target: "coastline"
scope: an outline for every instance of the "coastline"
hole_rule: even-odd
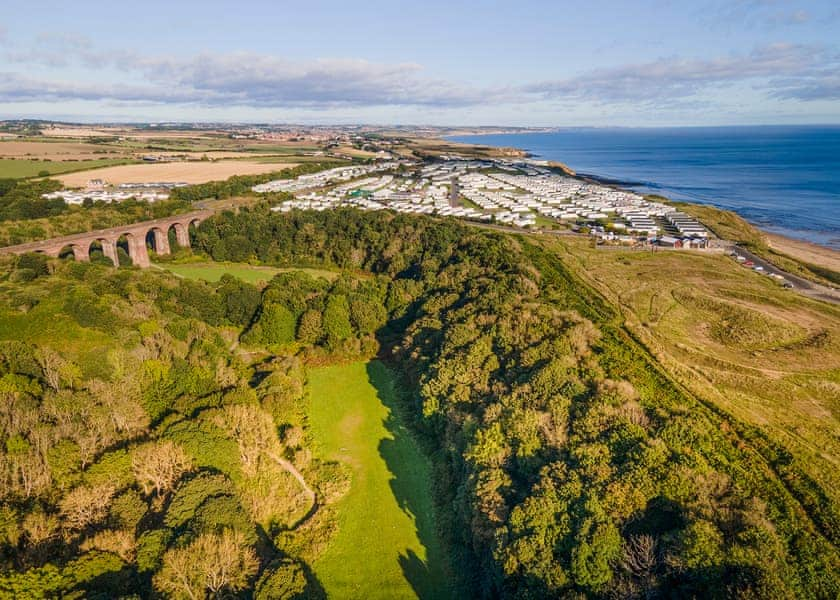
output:
[[[709,206],[719,210],[736,214],[762,235],[769,248],[799,262],[817,265],[840,273],[840,249],[828,245],[770,230],[750,220],[733,210],[691,200],[675,199],[661,195],[666,201],[699,206]],[[589,182],[652,196],[632,188],[636,187],[645,187],[646,183],[623,179],[619,179],[586,172],[577,173],[562,162],[547,159],[524,148],[517,148],[525,157],[548,161],[550,166],[561,169],[569,176]],[[496,149],[496,146],[477,144],[472,144],[477,148]],[[447,136],[441,139],[450,143],[455,141]],[[475,134],[475,136],[490,135],[489,133]]]
[[[765,238],[770,248],[799,261],[819,265],[840,272],[840,250],[811,241],[798,238],[765,229],[760,225],[750,221],[739,215]],[[630,191],[633,186],[642,185],[631,181],[624,181],[587,173],[579,173],[574,176],[583,180]],[[678,200],[679,203],[701,206],[711,206],[718,210],[730,212],[737,212],[701,203],[683,200]],[[661,196],[671,203],[676,201],[666,196]]]
[[[801,262],[819,265],[840,273],[840,251],[833,248],[807,241],[794,238],[773,232],[769,232],[756,226],[762,233],[768,241],[769,247],[790,257]]]

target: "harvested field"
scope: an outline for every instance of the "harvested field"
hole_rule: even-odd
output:
[[[226,179],[234,175],[253,175],[267,173],[287,168],[294,168],[299,163],[267,163],[255,161],[231,160],[213,162],[206,161],[139,164],[97,169],[94,178],[106,180],[109,184],[175,181],[193,184]],[[94,175],[89,172],[80,172],[58,177],[66,187],[83,187]]]
[[[0,143],[0,158],[36,158],[60,161],[105,158],[110,156],[128,154],[124,149],[106,145],[70,142],[53,142],[5,140]]]
[[[101,127],[58,125],[51,125],[42,130],[43,135],[58,137],[85,137],[108,136],[119,135],[125,131],[125,128],[117,127]]]

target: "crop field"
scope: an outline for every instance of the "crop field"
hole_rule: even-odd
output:
[[[46,175],[51,176],[66,173],[86,171],[103,168],[122,168],[114,165],[124,165],[131,160],[116,158],[109,158],[105,159],[85,160],[70,160],[54,161],[19,159],[0,159],[0,178],[26,178]],[[77,176],[84,184],[92,177],[89,173]]]
[[[180,276],[191,279],[200,279],[210,282],[217,282],[223,275],[228,274],[253,284],[266,283],[279,273],[292,271],[305,272],[314,277],[320,277],[331,281],[337,277],[337,273],[321,269],[295,268],[284,269],[264,266],[256,266],[240,263],[192,263],[176,264],[166,263],[157,266]]]
[[[352,469],[352,480],[349,492],[337,502],[339,529],[313,568],[330,598],[445,598],[451,596],[446,564],[436,533],[429,464],[395,411],[395,383],[392,375],[382,363],[374,361],[312,369],[309,373],[309,422],[316,453],[323,459],[341,461]]]
[[[622,309],[627,327],[650,349],[671,374],[701,398],[720,407],[745,422],[757,426],[795,454],[801,467],[836,498],[840,500],[840,307],[810,299],[784,289],[774,280],[739,266],[730,257],[686,252],[644,252],[595,250],[579,239],[550,242],[564,262]]]
[[[38,158],[42,160],[79,160],[104,158],[106,156],[123,155],[127,152],[122,148],[112,145],[65,141],[51,141],[53,142],[21,140],[12,139],[0,141],[0,158],[21,158],[25,159]]]
[[[113,185],[132,182],[137,183],[167,181],[183,182],[193,184],[226,179],[234,175],[251,175],[267,173],[277,170],[276,164],[241,160],[224,160],[215,162],[207,161],[136,164],[108,168],[97,170],[96,177],[104,180]],[[89,174],[82,172],[58,177],[66,187],[83,187],[90,178]],[[292,168],[299,163],[285,163],[283,167]]]

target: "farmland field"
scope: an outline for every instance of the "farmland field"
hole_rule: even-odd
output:
[[[110,159],[53,161],[18,159],[0,159],[0,178],[23,178],[40,176],[45,170],[50,176],[64,173],[77,172],[82,172],[94,169],[106,168],[124,168],[130,159]],[[81,181],[79,185],[83,185],[93,176],[88,173],[76,176]],[[115,165],[124,165],[121,167],[115,167]]]
[[[0,141],[0,158],[18,158],[27,159],[38,158],[42,160],[77,160],[106,158],[102,155],[119,156],[128,154],[126,149],[114,145],[67,141],[35,141],[11,139]]]
[[[320,269],[309,269],[305,268],[293,269],[285,269],[262,266],[256,266],[239,263],[198,263],[170,264],[157,265],[158,266],[177,275],[190,279],[200,279],[211,282],[216,282],[225,274],[232,275],[244,281],[251,283],[267,282],[278,273],[293,271],[306,272],[312,276],[332,280],[338,275],[334,272]]]
[[[252,175],[268,173],[278,170],[278,165],[274,163],[264,163],[256,161],[234,160],[225,160],[216,162],[204,161],[136,164],[97,170],[96,177],[103,179],[110,184],[116,184],[132,182],[136,183],[166,181],[175,181],[193,184],[226,179],[234,175]],[[91,177],[84,172],[58,177],[68,187],[83,187]],[[285,163],[282,168],[294,168],[298,163]]]
[[[309,421],[316,452],[323,459],[341,461],[352,469],[351,489],[337,504],[340,526],[335,537],[312,567],[330,598],[444,598],[452,595],[441,547],[436,534],[429,464],[394,409],[395,395],[393,376],[381,362],[374,361],[312,369],[309,374]]]

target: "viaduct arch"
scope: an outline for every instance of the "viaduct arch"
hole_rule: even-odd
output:
[[[132,264],[144,269],[151,265],[147,245],[147,238],[151,233],[155,253],[159,255],[171,254],[168,233],[170,228],[174,229],[179,247],[190,247],[189,226],[198,224],[213,214],[213,210],[201,210],[184,214],[122,226],[0,248],[0,254],[22,254],[30,252],[40,252],[52,257],[59,257],[63,250],[70,248],[76,261],[89,261],[91,246],[95,243],[100,244],[104,255],[116,266],[120,266],[116,247],[121,237],[125,237],[128,244],[128,251]]]

